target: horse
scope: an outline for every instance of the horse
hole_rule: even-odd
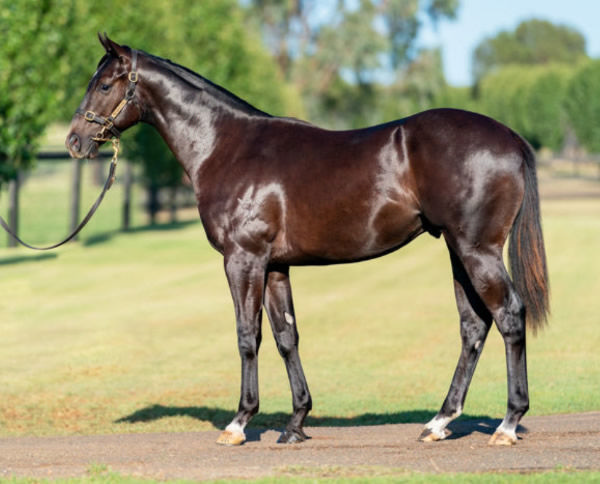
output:
[[[246,440],[245,427],[259,409],[257,360],[261,338],[262,309],[266,310],[279,353],[284,360],[291,388],[293,408],[291,417],[277,442],[298,443],[308,439],[302,426],[313,404],[298,352],[299,339],[290,283],[290,266],[350,263],[378,257],[397,250],[425,232],[444,240],[449,253],[463,345],[447,396],[437,414],[425,425],[419,439],[425,442],[439,441],[449,436],[448,424],[462,413],[465,397],[490,327],[494,321],[505,345],[508,389],[507,413],[488,442],[493,445],[511,445],[517,443],[517,425],[529,407],[526,355],[526,325],[535,330],[545,325],[549,311],[549,286],[538,194],[535,156],[529,144],[513,130],[486,116],[457,109],[433,109],[387,123],[356,130],[330,131],[300,120],[269,115],[198,74],[171,61],[117,43],[99,33],[99,39],[105,51],[72,120],[65,144],[72,157],[95,157],[100,145],[141,121],[155,127],[192,181],[201,221],[210,245],[224,256],[224,268],[234,304],[238,347],[241,361],[241,390],[237,413],[216,440],[221,445],[240,445]],[[503,248],[509,238],[510,275],[504,263]]]

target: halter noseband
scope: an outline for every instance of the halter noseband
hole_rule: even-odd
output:
[[[138,81],[137,64],[137,51],[132,48],[132,65],[131,70],[128,75],[129,84],[124,97],[108,117],[103,117],[90,110],[84,111],[80,108],[76,109],[76,114],[83,116],[86,121],[100,124],[103,128],[91,140],[98,141],[108,141],[112,138],[106,136],[109,131],[114,137],[118,139],[121,133],[114,125],[116,119],[128,103],[132,101],[135,93],[135,88]]]

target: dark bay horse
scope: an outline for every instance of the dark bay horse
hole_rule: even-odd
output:
[[[298,335],[289,279],[290,265],[347,263],[373,258],[392,252],[425,232],[444,239],[449,251],[460,321],[462,349],[448,394],[438,414],[426,425],[420,439],[427,442],[448,437],[447,423],[461,414],[466,393],[493,320],[505,342],[508,386],[507,413],[489,443],[507,445],[517,442],[516,428],[529,405],[526,359],[526,318],[532,329],[543,325],[549,308],[547,269],[541,228],[534,153],[519,135],[488,117],[459,110],[435,109],[382,125],[351,131],[328,131],[297,120],[270,116],[202,77],[167,60],[114,43],[104,35],[99,38],[106,51],[72,120],[66,144],[73,157],[94,157],[100,144],[140,121],[154,125],[193,181],[201,221],[211,245],[224,256],[224,265],[235,308],[239,351],[241,358],[241,395],[237,414],[217,441],[232,446],[245,442],[244,429],[259,407],[257,361],[261,337],[262,307],[266,309],[279,352],[285,361],[293,398],[293,414],[278,442],[289,443],[306,440],[302,425],[313,404],[298,354]],[[508,236],[512,281],[503,262],[503,248]]]

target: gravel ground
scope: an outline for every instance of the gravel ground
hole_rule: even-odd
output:
[[[186,433],[56,437],[25,437],[0,439],[0,478],[11,476],[49,478],[81,476],[104,469],[127,475],[166,479],[170,478],[205,479],[254,477],[274,475],[333,475],[342,476],[382,474],[393,475],[408,471],[438,472],[529,471],[551,470],[560,467],[600,470],[600,411],[580,414],[525,417],[519,430],[520,440],[514,447],[489,447],[487,442],[499,420],[460,420],[449,425],[453,433],[445,442],[423,443],[417,441],[423,425],[410,424],[352,427],[323,427],[305,428],[312,438],[305,443],[292,445],[277,445],[278,432],[274,430],[248,430],[248,440],[243,446],[232,448],[215,445],[218,431]]]

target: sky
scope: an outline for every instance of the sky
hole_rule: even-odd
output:
[[[513,30],[521,21],[536,18],[548,20],[554,23],[568,25],[578,30],[586,38],[586,49],[589,57],[600,57],[600,0],[460,0],[460,6],[457,17],[454,21],[445,20],[439,23],[436,30],[428,21],[424,22],[419,38],[419,44],[424,47],[441,47],[446,79],[451,85],[464,86],[471,84],[471,59],[474,49],[483,38],[494,35],[501,30]]]

